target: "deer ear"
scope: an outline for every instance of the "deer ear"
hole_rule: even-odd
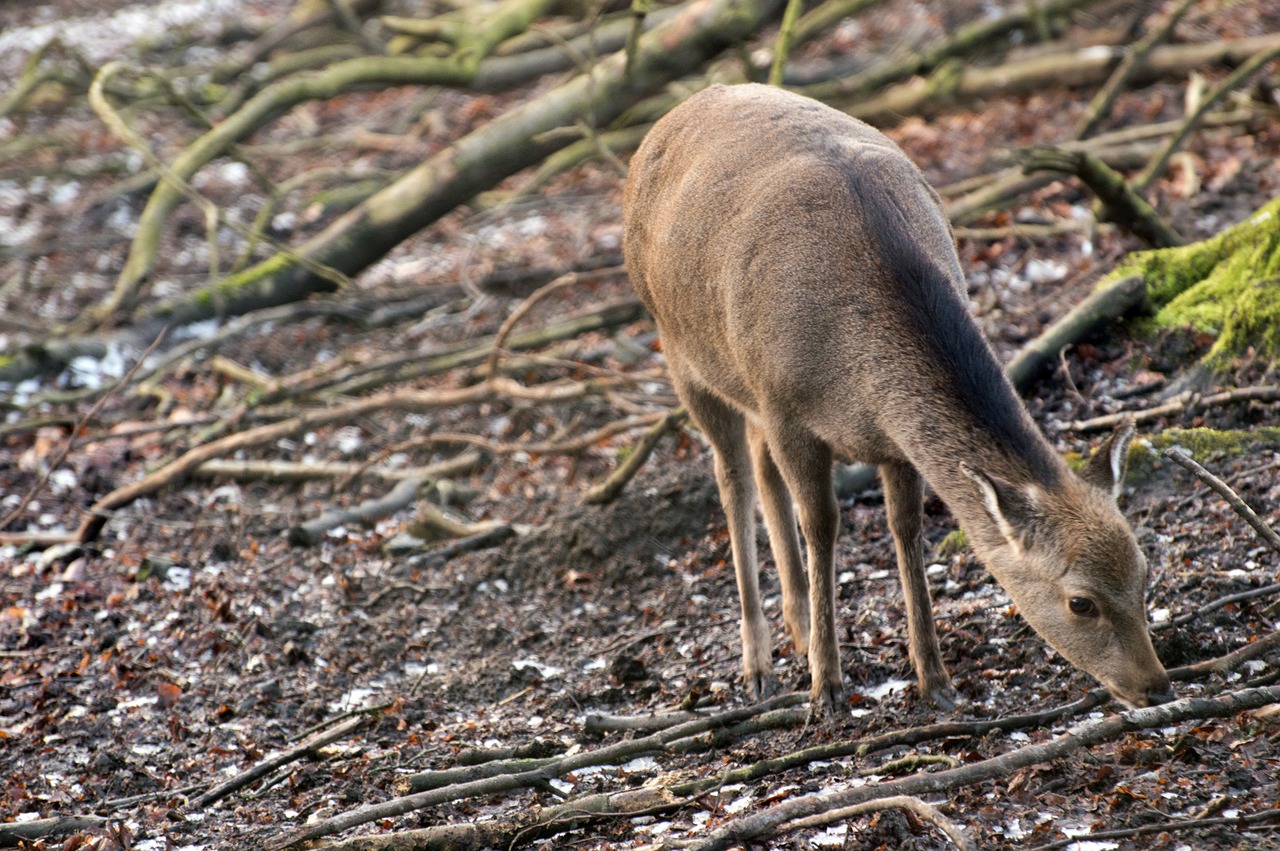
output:
[[[1081,472],[1081,477],[1086,481],[1110,493],[1117,500],[1122,490],[1128,463],[1128,452],[1135,430],[1133,418],[1125,418],[1117,427],[1113,433],[1091,456]]]
[[[1020,554],[1025,551],[1032,538],[1037,519],[1041,513],[1037,489],[1033,486],[1020,488],[1001,478],[981,472],[961,462],[960,470],[975,483],[981,496],[984,508],[1010,546]]]

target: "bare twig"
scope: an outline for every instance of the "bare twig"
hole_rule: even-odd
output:
[[[481,459],[480,452],[464,452],[446,461],[421,467],[379,467],[347,462],[304,462],[212,459],[191,470],[191,477],[225,479],[240,481],[299,482],[330,479],[338,479],[346,482],[361,476],[393,482],[411,478],[447,478],[466,471],[478,465]]]
[[[1193,391],[1187,391],[1176,396],[1164,403],[1149,409],[1134,411],[1124,411],[1070,423],[1067,428],[1080,432],[1096,431],[1113,427],[1127,417],[1132,417],[1136,424],[1152,421],[1175,413],[1191,412],[1232,403],[1256,401],[1269,402],[1280,400],[1280,385],[1260,385],[1233,389],[1205,396]]]
[[[504,378],[498,378],[482,384],[469,387],[383,393],[339,406],[309,413],[230,435],[192,449],[173,461],[138,481],[116,489],[99,499],[89,510],[77,534],[79,540],[85,542],[95,539],[109,518],[109,513],[190,474],[192,470],[204,462],[239,450],[279,439],[309,428],[316,428],[387,410],[430,410],[503,398],[540,402],[564,401],[603,392],[613,385],[611,381],[557,382],[533,386],[526,386]]]
[[[1127,51],[1124,58],[1089,104],[1081,121],[1074,134],[1077,139],[1086,137],[1107,114],[1119,93],[1154,49],[1166,41],[1176,26],[1195,0],[1180,0],[1161,26]]]
[[[109,818],[97,816],[60,816],[19,823],[0,824],[0,845],[16,845],[26,841],[32,841],[102,828],[108,823]]]
[[[1131,828],[1093,832],[1088,835],[1088,841],[1100,844],[1113,839],[1121,839],[1156,833],[1184,831],[1215,827],[1225,827],[1243,830],[1280,820],[1280,807],[1242,815],[1225,817],[1178,819],[1170,819]],[[1080,837],[1072,837],[1036,847],[1033,851],[1054,851],[1080,845]]]
[[[1158,216],[1155,210],[1134,188],[1129,186],[1121,174],[1109,166],[1100,158],[1086,152],[1071,151],[1051,146],[1034,146],[1023,151],[1024,168],[1028,173],[1045,170],[1074,175],[1096,195],[1103,208],[1106,218],[1125,228],[1156,248],[1173,247],[1185,244],[1184,238]]]
[[[1192,621],[1206,614],[1232,604],[1247,601],[1280,593],[1280,583],[1274,583],[1268,585],[1224,596],[1203,605],[1198,605],[1190,611],[1168,621],[1152,625],[1152,630],[1156,631],[1176,627]]]
[[[522,302],[503,323],[494,337],[491,350],[487,362],[487,371],[490,378],[498,376],[498,364],[501,352],[507,338],[514,327],[539,301],[557,291],[577,283],[581,279],[577,273],[571,272],[559,277],[538,289]]]
[[[682,407],[673,410],[666,415],[647,432],[619,467],[603,482],[592,488],[583,496],[581,501],[586,504],[602,504],[612,501],[641,468],[658,443],[667,433],[677,432],[688,416],[687,411]]]
[[[1211,92],[1205,96],[1192,112],[1186,118],[1182,126],[1165,144],[1133,182],[1133,189],[1140,192],[1150,186],[1163,171],[1169,159],[1179,148],[1190,134],[1198,127],[1208,111],[1230,92],[1257,73],[1269,63],[1280,56],[1280,45],[1270,45],[1259,50],[1240,65]]]
[[[212,788],[192,801],[186,809],[190,811],[200,810],[272,773],[283,766],[302,758],[322,747],[356,732],[371,722],[368,715],[360,715],[319,734],[296,746],[267,758],[251,768]]]
[[[665,744],[708,730],[732,724],[773,708],[782,700],[794,700],[792,695],[784,695],[779,698],[749,707],[703,718],[646,736],[559,758],[554,763],[533,770],[463,783],[406,796],[381,803],[368,805],[310,825],[266,843],[266,847],[274,851],[374,821],[399,815],[447,801],[545,784],[550,779],[588,766],[616,764],[644,754],[661,750]]]
[[[1221,496],[1241,518],[1245,520],[1272,549],[1280,553],[1280,536],[1247,505],[1232,488],[1193,459],[1187,450],[1177,445],[1164,450],[1164,455],[1195,475]]]
[[[773,59],[770,70],[768,80],[769,84],[775,86],[782,86],[784,69],[794,38],[800,13],[803,5],[803,0],[788,0],[778,35],[775,42]]]
[[[851,819],[868,813],[891,809],[907,809],[924,820],[933,824],[946,834],[956,846],[964,851],[976,851],[978,846],[966,831],[933,806],[916,797],[903,795],[883,798],[836,809],[790,822],[779,827],[774,835],[814,827],[819,827]]]

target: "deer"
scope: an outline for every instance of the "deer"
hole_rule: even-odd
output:
[[[657,121],[633,156],[623,195],[623,251],[628,276],[656,324],[670,377],[678,396],[712,448],[715,476],[727,523],[739,597],[744,682],[751,697],[764,697],[776,690],[770,630],[762,609],[755,535],[757,500],[780,579],[782,618],[798,658],[807,658],[812,712],[820,716],[838,710],[844,697],[835,618],[835,545],[841,519],[832,481],[835,459],[877,466],[908,616],[908,653],[921,698],[949,711],[957,700],[936,632],[924,561],[923,520],[926,481],[958,521],[978,559],[1003,587],[1026,622],[1068,662],[1100,681],[1114,698],[1131,709],[1164,703],[1176,697],[1149,635],[1146,611],[1147,562],[1118,506],[1134,427],[1123,423],[1075,473],[1050,445],[1019,398],[969,310],[965,278],[940,198],[897,144],[871,126],[814,100],[770,86],[745,84],[706,87]]]

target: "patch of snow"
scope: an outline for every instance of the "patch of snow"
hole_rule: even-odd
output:
[[[355,708],[367,708],[373,704],[372,698],[377,694],[374,690],[366,688],[353,688],[328,705],[329,711],[335,714]]]
[[[844,846],[848,831],[848,825],[843,823],[830,826],[810,837],[809,844],[814,847],[840,847]]]
[[[543,679],[552,679],[560,676],[564,674],[564,669],[529,658],[529,659],[514,660],[512,664],[518,673],[523,673],[530,670],[534,672]]]
[[[639,772],[655,770],[658,766],[657,760],[651,756],[642,756],[631,760],[620,767],[623,772]]]
[[[884,698],[893,692],[904,690],[912,684],[909,680],[892,678],[877,685],[859,690],[864,696],[879,700]]]

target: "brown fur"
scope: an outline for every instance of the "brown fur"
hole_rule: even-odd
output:
[[[771,689],[771,639],[759,602],[754,511],[758,493],[782,582],[784,620],[800,654],[808,653],[815,703],[833,705],[842,695],[834,616],[834,545],[839,519],[830,479],[833,457],[879,465],[907,603],[911,655],[922,693],[945,705],[952,694],[934,630],[921,544],[923,477],[948,504],[984,561],[1034,628],[1069,660],[1100,679],[1117,697],[1134,706],[1171,699],[1170,685],[1147,634],[1144,599],[1146,564],[1114,502],[1132,428],[1121,429],[1079,478],[1070,472],[1039,433],[968,313],[962,270],[937,196],[895,144],[869,126],[812,100],[765,86],[712,87],[694,96],[656,124],[634,157],[624,203],[624,250],[632,283],[658,323],[674,386],[715,449],[716,473],[728,521],[741,599],[744,676],[754,693]],[[1094,600],[1099,614],[1085,618],[1069,611],[1072,596]],[[808,576],[801,564],[796,515],[807,546]]]

